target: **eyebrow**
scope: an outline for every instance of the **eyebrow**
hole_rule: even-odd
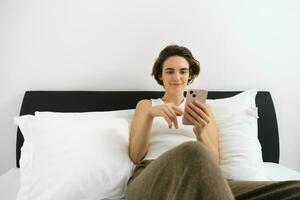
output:
[[[189,69],[187,68],[180,68],[181,71],[187,71]],[[168,71],[166,70],[170,70],[170,71],[175,69],[173,68],[167,68],[164,70]]]

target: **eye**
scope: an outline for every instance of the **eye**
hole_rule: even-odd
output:
[[[174,72],[170,71],[167,71],[166,74],[172,74]]]
[[[186,71],[181,71],[181,74],[186,74],[188,72]]]

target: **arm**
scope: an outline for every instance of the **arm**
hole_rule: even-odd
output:
[[[212,120],[203,131],[203,132],[199,138],[197,138],[197,140],[203,142],[211,151],[216,159],[217,163],[221,162],[220,161],[219,143],[219,132],[217,128],[216,124],[214,120]]]
[[[178,128],[177,116],[184,114],[179,108],[179,107],[172,104],[165,104],[154,106],[152,107],[150,100],[141,100],[137,105],[131,128],[129,144],[129,155],[132,161],[137,164],[143,159],[148,150],[150,133],[152,125],[153,119],[155,117],[160,116],[164,118],[170,129],[174,123],[175,128]]]
[[[216,159],[216,160],[218,164],[220,160],[219,145],[219,132],[216,124],[214,115],[212,110],[210,106],[206,104],[203,104],[199,102],[193,102],[193,103],[187,110],[188,114],[187,116],[190,121],[194,124],[193,130],[196,136],[197,140],[201,142],[207,146],[211,151]]]
[[[151,106],[151,101],[147,100],[140,100],[137,105],[132,123],[130,134],[129,145],[129,155],[132,161],[136,164],[140,162],[147,152],[149,143],[149,136],[153,120],[153,118],[150,114],[149,111],[152,105]]]

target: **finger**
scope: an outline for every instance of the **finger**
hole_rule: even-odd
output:
[[[197,121],[192,117],[190,113],[186,112],[184,115],[184,117],[194,125],[198,124],[197,123]]]
[[[172,119],[171,119],[174,124],[175,128],[178,129],[178,125],[177,116],[176,112],[173,110],[171,105],[169,106],[168,107],[168,111],[171,116],[172,114]]]
[[[175,111],[173,109],[173,113],[174,112],[176,116],[182,116],[184,113],[184,111],[179,111],[181,112]]]
[[[175,128],[178,129],[178,123],[177,118],[176,116],[174,123]]]
[[[172,104],[168,104],[166,107],[165,111],[166,113],[169,117],[172,122],[173,123],[174,123],[175,128],[179,129],[178,128],[178,123],[177,119],[178,113],[172,109]],[[179,115],[181,115],[180,113]]]
[[[175,112],[169,107],[167,107],[165,111],[166,113],[166,115],[167,113],[172,122],[176,122],[175,121],[177,118]]]
[[[172,123],[168,116],[166,114],[162,114],[162,116],[166,121],[168,123],[168,127],[171,128],[172,128]]]
[[[197,124],[201,124],[201,126],[205,126],[207,124],[206,121],[201,118],[201,116],[199,116],[199,114],[194,111],[190,106],[187,106],[186,111],[199,123]]]
[[[171,107],[175,112],[176,114],[180,116],[183,115],[184,112],[177,106],[175,105],[171,105]]]
[[[193,103],[189,104],[191,105],[187,105],[191,107],[189,108],[192,108],[192,110],[194,110],[202,119],[206,121],[207,125],[210,121],[209,115],[208,117],[206,114],[206,113]]]
[[[210,116],[210,114],[205,104],[200,102],[201,101],[196,100],[194,101],[195,105],[199,106],[206,114],[206,115]]]

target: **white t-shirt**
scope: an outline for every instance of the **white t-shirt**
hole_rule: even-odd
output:
[[[168,128],[168,124],[163,117],[154,117],[150,135],[149,148],[147,153],[144,159],[145,160],[155,159],[165,152],[174,147],[182,143],[190,141],[197,141],[196,137],[193,131],[193,125],[182,125],[182,116],[177,116],[178,125],[178,129],[176,129],[173,124],[172,129]],[[156,99],[151,99],[152,103],[152,106],[160,105],[164,103],[161,98]],[[182,111],[184,110],[185,99],[179,106]]]

